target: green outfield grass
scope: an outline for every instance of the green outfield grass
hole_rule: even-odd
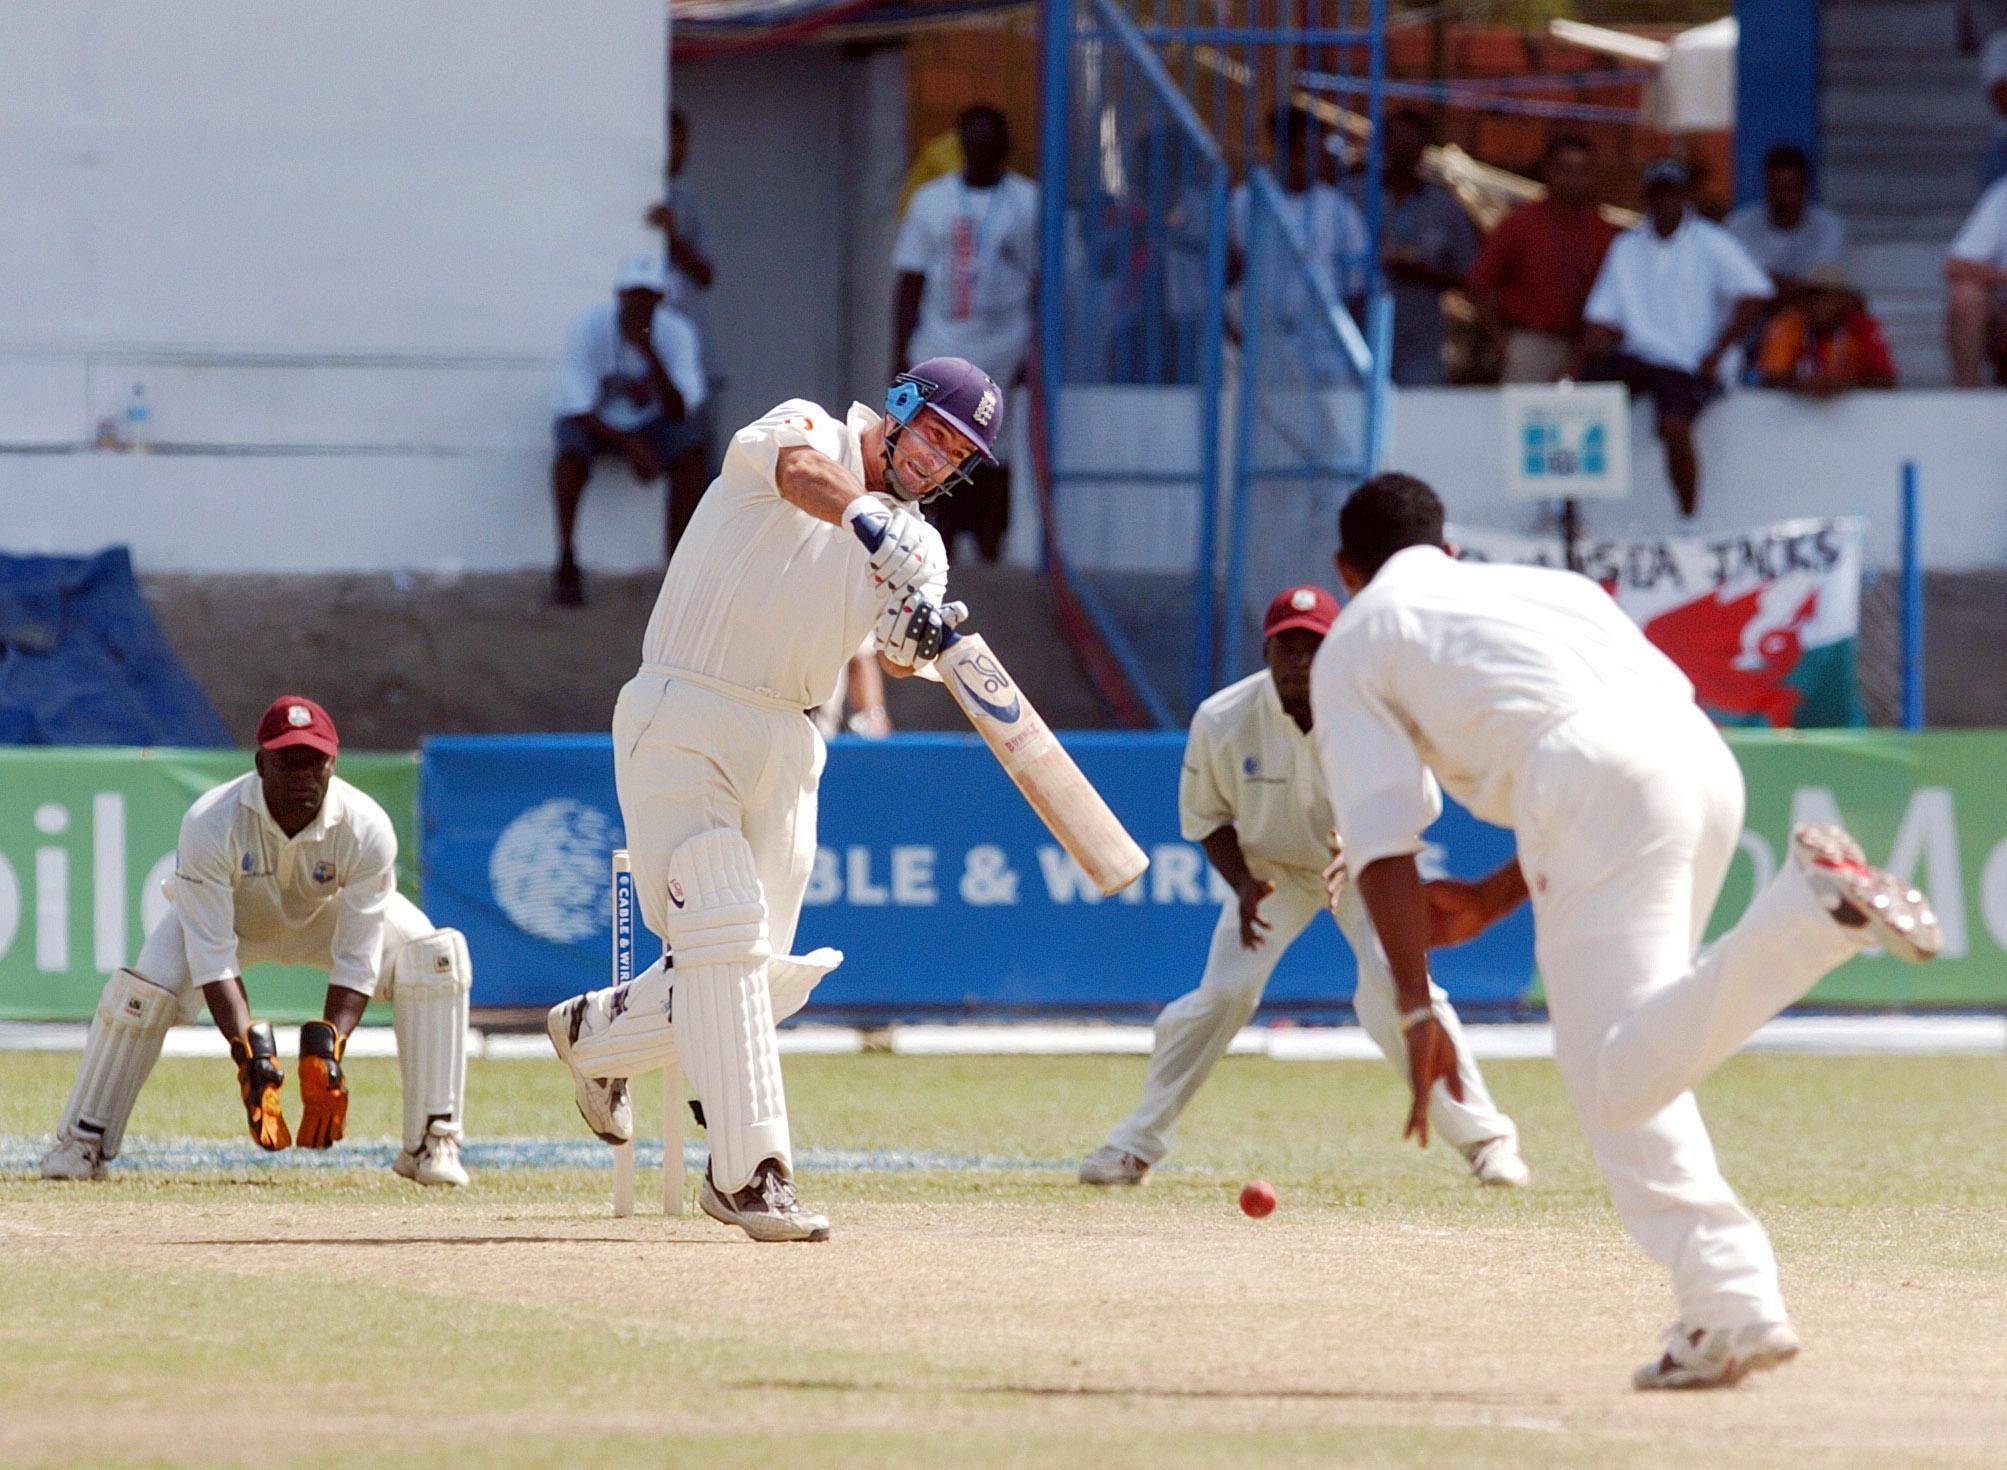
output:
[[[463,1194],[422,1193],[381,1168],[127,1171],[102,1186],[56,1186],[0,1175],[0,1463],[36,1465],[971,1465],[1545,1465],[1997,1463],[2007,1439],[2007,1168],[2007,1059],[1742,1059],[1702,1094],[1728,1174],[1773,1231],[1807,1354],[1789,1369],[1725,1395],[1639,1397],[1626,1382],[1669,1312],[1663,1280],[1616,1226],[1549,1064],[1493,1063],[1493,1091],[1522,1124],[1536,1187],[1521,1196],[1476,1191],[1453,1156],[1400,1145],[1401,1083],[1383,1066],[1228,1060],[1191,1113],[1179,1151],[1146,1189],[1111,1195],[1081,1190],[1067,1169],[1134,1100],[1141,1059],[918,1058],[790,1058],[786,1072],[798,1146],[922,1153],[934,1168],[806,1173],[803,1190],[833,1213],[837,1239],[822,1247],[756,1247],[702,1218],[642,1216],[610,1220],[603,1169],[485,1170]],[[479,1138],[572,1139],[583,1135],[556,1065],[477,1062],[470,1074],[470,1130]],[[131,1138],[235,1139],[243,1125],[226,1063],[166,1061],[141,1100]],[[20,1153],[59,1113],[74,1056],[0,1055],[0,1132]],[[351,1140],[388,1138],[398,1126],[395,1064],[356,1061]],[[1256,1174],[1277,1184],[1283,1206],[1263,1223],[1240,1217],[1233,1197]]]

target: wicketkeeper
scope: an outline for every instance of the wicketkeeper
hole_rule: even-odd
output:
[[[373,996],[391,1000],[403,1088],[403,1148],[392,1165],[398,1175],[426,1185],[465,1185],[469,1178],[460,1160],[471,964],[460,932],[435,928],[420,909],[395,891],[396,836],[389,817],[371,797],[334,775],[340,741],[323,707],[299,695],[283,695],[270,706],[258,726],[255,771],[205,792],[182,820],[167,913],[148,937],[135,964],[114,973],[103,990],[55,1145],[40,1165],[43,1179],[101,1180],[120,1149],[128,1119],[172,1024],[193,1020],[204,1004],[230,1046],[251,1137],[264,1149],[329,1148],[343,1137],[350,1092],[342,1062],[346,1041]],[[299,1063],[300,1113],[297,1141],[287,1125],[281,1096],[285,1077],[271,1022],[253,1019],[242,974],[258,962],[314,966],[330,976],[323,1019],[302,1026]]]

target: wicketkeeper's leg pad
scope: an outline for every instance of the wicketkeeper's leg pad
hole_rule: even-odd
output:
[[[117,1156],[132,1108],[159,1055],[166,1034],[179,1015],[179,998],[129,969],[119,969],[107,982],[90,1026],[78,1072],[60,1124],[59,1137],[99,1141],[100,1157],[109,1160]]]
[[[711,1172],[715,1187],[728,1195],[746,1186],[761,1161],[775,1157],[791,1169],[791,1149],[767,968],[771,953],[764,897],[750,846],[739,832],[715,828],[687,841],[671,855],[666,927],[674,965],[673,1033],[684,1070],[703,1108],[711,1150]]]
[[[405,942],[393,963],[393,1019],[403,1092],[403,1146],[408,1153],[418,1149],[428,1133],[462,1138],[469,1001],[472,982],[471,959],[463,935],[450,927]]]

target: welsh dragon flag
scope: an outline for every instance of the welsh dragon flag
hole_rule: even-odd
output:
[[[1693,681],[1698,701],[1719,724],[1782,727],[1856,726],[1863,723],[1856,674],[1865,523],[1858,517],[1789,520],[1746,531],[1706,536],[1583,542],[1583,571],[1597,581]],[[1467,559],[1561,566],[1566,560],[1559,539],[1461,527],[1448,536]]]

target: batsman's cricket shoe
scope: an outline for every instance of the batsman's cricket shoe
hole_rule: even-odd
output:
[[[715,1186],[707,1166],[699,1194],[699,1206],[716,1221],[739,1227],[754,1240],[771,1243],[828,1241],[831,1232],[828,1218],[802,1205],[792,1180],[776,1159],[762,1161],[748,1185],[728,1197]]]
[[[1793,1359],[1801,1349],[1799,1339],[1788,1323],[1751,1323],[1738,1327],[1713,1329],[1693,1328],[1677,1321],[1661,1335],[1662,1355],[1636,1369],[1633,1386],[1640,1390],[1717,1388],[1733,1386],[1750,1373],[1771,1370]]]
[[[1530,1183],[1530,1172],[1521,1155],[1515,1139],[1511,1137],[1498,1137],[1480,1144],[1468,1157],[1472,1173],[1480,1185],[1497,1188],[1524,1188]]]
[[[96,1141],[72,1137],[62,1137],[40,1162],[40,1175],[43,1180],[74,1181],[101,1181],[108,1175]]]
[[[1928,898],[1920,890],[1889,873],[1869,866],[1858,843],[1841,826],[1802,824],[1793,829],[1790,854],[1820,901],[1837,923],[1853,933],[1863,948],[1879,947],[1895,957],[1915,964],[1937,956],[1942,942],[1939,920]]]
[[[582,996],[553,1007],[547,1014],[546,1031],[558,1056],[572,1073],[577,1108],[590,1130],[604,1142],[615,1147],[633,1140],[633,1115],[627,1079],[598,1079],[585,1074],[574,1061],[573,1049],[584,1021],[587,998]]]
[[[1113,1145],[1103,1145],[1087,1156],[1080,1167],[1078,1176],[1081,1183],[1098,1186],[1136,1186],[1146,1181],[1151,1165],[1146,1161]]]
[[[460,1160],[458,1140],[449,1134],[428,1133],[416,1151],[400,1151],[392,1165],[394,1172],[404,1178],[426,1186],[464,1187],[470,1183],[470,1176]]]

